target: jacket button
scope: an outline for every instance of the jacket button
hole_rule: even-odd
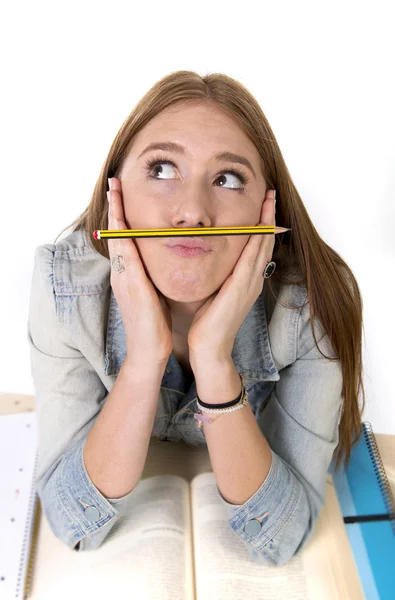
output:
[[[247,522],[244,528],[245,533],[249,535],[255,535],[259,533],[261,529],[261,523],[257,520],[256,519],[252,519]]]
[[[100,517],[100,513],[98,509],[97,508],[93,506],[88,506],[84,511],[85,516],[89,522],[96,522]]]

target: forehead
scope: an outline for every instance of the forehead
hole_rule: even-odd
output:
[[[201,150],[207,152],[208,150],[217,151],[244,152],[258,167],[260,160],[259,155],[255,146],[232,117],[212,104],[199,102],[180,102],[165,109],[148,122],[142,130],[135,136],[133,144],[133,154],[141,152],[147,145],[153,142],[174,141],[183,145],[192,152]]]

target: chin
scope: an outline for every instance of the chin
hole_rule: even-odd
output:
[[[157,257],[153,260],[143,261],[146,272],[149,278],[154,285],[165,297],[178,302],[198,302],[206,299],[211,295],[220,289],[233,269],[229,267],[229,273],[223,268],[220,270],[213,265],[209,268],[197,268],[195,260],[184,260],[182,266],[173,264],[168,260],[161,260]]]

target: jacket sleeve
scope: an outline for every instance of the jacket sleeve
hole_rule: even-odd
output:
[[[339,440],[339,427],[342,405],[342,373],[340,361],[325,359],[315,345],[310,322],[308,302],[300,311],[296,326],[298,334],[294,362],[280,371],[280,378],[273,390],[270,400],[258,417],[257,422],[271,449],[272,464],[264,482],[251,498],[241,505],[233,505],[226,501],[218,490],[222,502],[226,507],[230,526],[237,536],[243,541],[254,560],[259,563],[278,566],[286,563],[302,549],[311,536],[325,500],[327,474],[334,452]],[[335,357],[328,337],[315,320],[315,332],[319,347],[326,356]]]
[[[108,392],[98,375],[89,362],[74,345],[70,330],[59,317],[59,310],[53,284],[54,253],[55,247],[52,243],[37,247],[35,251],[27,328],[27,337],[30,349],[31,374],[35,391],[38,435],[38,461],[35,484],[43,511],[55,536],[71,549],[82,550],[96,549],[103,541],[126,508],[127,502],[133,490],[121,498],[111,499],[104,496],[91,481],[84,464],[83,449],[87,435],[95,422]]]

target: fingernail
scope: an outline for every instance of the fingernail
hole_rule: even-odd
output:
[[[108,185],[110,191],[112,188],[112,178],[108,178]]]
[[[111,195],[110,191],[108,191],[106,192],[108,201],[110,204],[111,199]]]

